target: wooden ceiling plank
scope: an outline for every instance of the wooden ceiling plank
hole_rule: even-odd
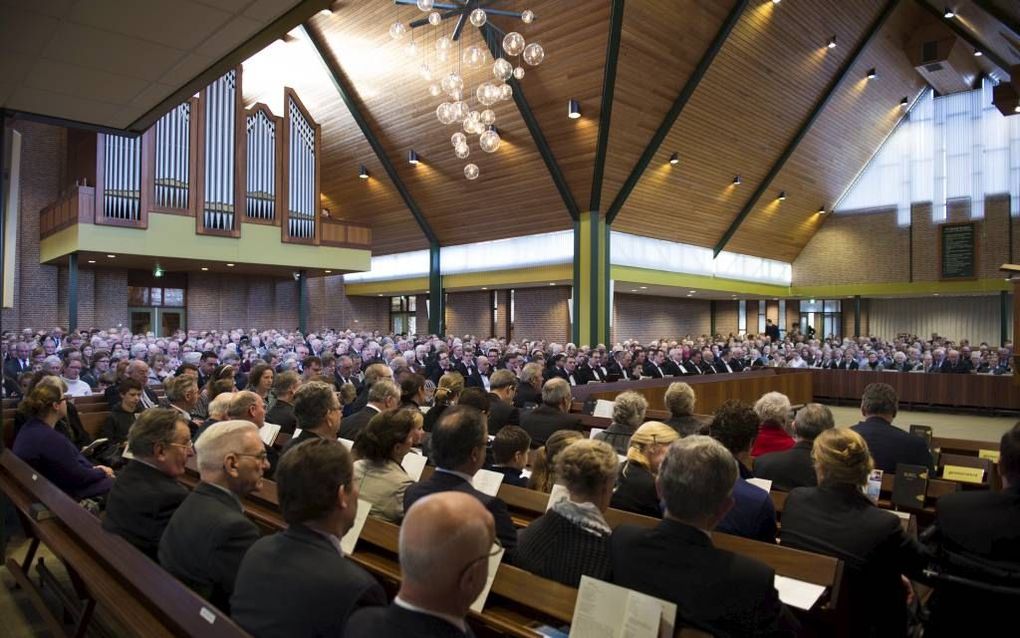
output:
[[[1010,65],[989,46],[982,41],[978,35],[971,32],[963,27],[958,20],[945,18],[943,12],[934,7],[925,0],[916,0],[926,11],[934,16],[975,49],[979,49],[987,59],[993,63],[1008,77],[1010,76]],[[988,13],[1001,22],[1000,18]],[[976,3],[980,6],[983,3]]]
[[[848,56],[811,111],[800,128],[748,200],[714,248],[714,256],[718,256],[722,251],[786,163],[796,150],[801,141],[807,134],[819,116],[835,94],[840,85],[868,45],[879,32],[898,4],[899,0],[889,0],[873,22],[852,53]]]
[[[579,220],[579,209],[559,166],[550,148],[538,122],[531,109],[520,84],[515,78],[511,77],[508,81],[513,90],[513,99],[524,122],[527,127],[572,220]],[[483,28],[483,38],[494,59],[501,56],[499,41],[491,24],[486,23]]]
[[[748,4],[748,0],[740,0],[734,6],[686,83],[661,124],[655,132],[635,166],[614,199],[607,212],[606,221],[610,225],[615,218],[674,124],[730,34]]]
[[[301,27],[316,51],[321,62],[329,74],[336,89],[364,136],[368,141],[391,181],[397,189],[402,199],[428,241],[430,245],[439,245],[439,240],[409,191],[404,184],[360,108],[348,79],[332,55],[322,35],[307,23]]]
[[[974,4],[1015,34],[1020,36],[1020,21],[1015,20],[1014,18],[1006,13],[1000,8],[987,0],[973,0]]]
[[[610,11],[610,24],[604,72],[597,144],[589,207],[589,211],[598,211],[601,205],[601,192],[610,128],[612,107],[613,103],[624,12],[624,0],[612,0]]]

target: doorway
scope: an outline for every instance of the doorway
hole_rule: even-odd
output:
[[[173,335],[177,331],[186,329],[184,309],[180,308],[136,307],[129,307],[129,313],[131,330],[133,334],[146,334],[153,331],[155,337],[164,337]]]

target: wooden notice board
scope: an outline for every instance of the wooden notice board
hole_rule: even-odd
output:
[[[975,223],[961,223],[959,224],[945,224],[940,227],[939,258],[941,279],[976,279],[976,256]]]

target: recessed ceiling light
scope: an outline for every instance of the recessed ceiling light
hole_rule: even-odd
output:
[[[630,292],[635,293],[639,291],[635,289],[634,290],[633,288]]]
[[[385,296],[384,295],[380,293],[376,296],[381,297]]]
[[[827,43],[827,48],[831,49],[835,48],[837,44],[836,41],[836,36],[834,35],[832,36],[831,36]]]
[[[693,294],[692,295],[696,293],[696,291],[695,290],[691,290],[690,289],[689,294]]]
[[[416,165],[419,163],[419,159],[418,155],[415,150],[411,149],[408,153],[408,163],[412,165]]]
[[[324,270],[324,273],[328,273],[326,274],[332,273],[332,270]]]
[[[201,270],[203,271],[207,271],[210,269],[207,267],[202,267]]]
[[[226,263],[226,266],[229,267],[233,267],[236,265],[233,263]]]
[[[826,211],[824,205],[821,205],[818,211],[819,214],[825,214]]]
[[[780,191],[778,198],[777,196],[778,201],[785,201],[786,197],[786,195],[785,191]]]
[[[669,160],[670,165],[675,165],[679,163],[679,156],[677,152],[673,152]]]
[[[96,262],[96,260],[88,260],[88,263],[91,264],[95,264]]]
[[[549,282],[548,286],[553,286],[556,284],[553,282]]]
[[[736,186],[736,185],[740,185],[742,182],[740,175],[736,175],[733,179],[732,184]]]
[[[640,286],[640,289],[646,289],[649,287],[645,286]]]
[[[975,58],[976,57],[980,57],[984,54],[979,49],[975,49],[973,54]]]
[[[950,7],[946,7],[944,11],[943,17],[947,19],[951,19],[955,17],[956,14],[955,14],[954,10]]]
[[[867,74],[867,78],[869,79],[873,79],[877,77],[877,70],[874,68],[872,68],[868,70]]]
[[[903,109],[907,108],[909,104],[909,100],[907,96],[905,96],[901,99],[900,104],[900,105]]]
[[[939,293],[935,292],[937,293],[933,293],[933,296],[939,296]]]
[[[486,287],[481,287],[481,290],[488,290],[488,288]]]
[[[116,255],[112,254],[106,254],[107,258],[116,258]]]

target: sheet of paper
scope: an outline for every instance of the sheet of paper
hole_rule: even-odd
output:
[[[774,582],[781,601],[786,604],[804,610],[810,610],[825,591],[825,587],[782,576],[776,574]]]
[[[553,485],[551,490],[549,499],[546,506],[546,511],[550,510],[558,502],[569,498],[569,492],[566,486],[558,483]]]
[[[772,481],[770,480],[758,478],[748,478],[747,482],[765,491],[766,492],[770,492],[772,484]]]
[[[504,474],[483,469],[481,469],[473,476],[472,483],[474,488],[490,496],[496,497],[501,484],[504,478]]]
[[[589,435],[590,440],[591,439],[596,439],[597,435],[605,430],[604,428],[591,428]]]
[[[658,638],[671,638],[674,634],[676,611],[676,605],[638,592],[630,591],[628,597],[627,610],[623,620],[623,637]]]
[[[521,478],[526,479],[530,479],[532,474],[531,470],[527,469],[523,469],[521,472]]]
[[[586,576],[582,576],[570,629],[570,637],[625,638],[667,638],[673,636],[677,609],[675,604]]]
[[[353,441],[348,439],[342,438],[337,439],[346,447],[348,451],[351,451],[353,447]]]
[[[302,432],[302,428],[295,428],[295,429],[291,436],[291,440],[293,440],[299,437]]]
[[[593,412],[593,416],[612,419],[615,402],[601,399],[597,399]]]
[[[351,528],[341,539],[341,547],[345,555],[353,553],[358,539],[363,528],[372,506],[371,502],[360,499],[358,499],[357,508],[357,512]]]
[[[885,510],[890,511],[894,514],[900,518],[904,520],[909,520],[912,515],[908,512],[904,512],[896,510]]]
[[[482,591],[469,608],[476,613],[482,613],[488,595],[490,591],[503,556],[506,551],[501,547],[498,552],[489,557],[487,578],[485,586]],[[498,545],[494,544],[491,550],[495,552]]]
[[[279,425],[266,422],[259,430],[260,437],[266,446],[272,446],[277,436],[281,430],[281,426]]]
[[[408,452],[401,461],[402,466],[409,476],[415,481],[420,480],[421,475],[427,463],[427,457],[414,452]]]

